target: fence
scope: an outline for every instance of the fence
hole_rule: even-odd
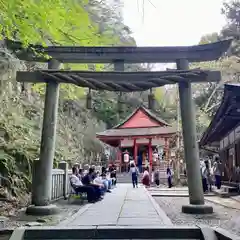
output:
[[[71,174],[71,170],[68,169],[68,164],[65,162],[61,162],[59,165],[59,169],[53,169],[52,172],[52,180],[51,199],[52,201],[57,200],[61,198],[66,198],[69,193],[70,193],[71,189],[70,182],[69,178]]]

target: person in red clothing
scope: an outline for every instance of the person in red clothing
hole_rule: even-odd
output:
[[[142,184],[146,187],[150,187],[150,178],[149,171],[148,167],[146,167],[143,174],[142,180]]]

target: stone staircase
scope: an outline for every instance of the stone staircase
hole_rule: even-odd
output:
[[[118,173],[117,176],[117,183],[131,183],[132,182],[130,173]]]
[[[132,183],[131,174],[129,173],[118,173],[117,176],[117,183]],[[142,172],[138,177],[138,181],[140,182],[142,178]]]
[[[117,182],[120,183],[130,183],[132,182],[131,178],[131,174],[129,173],[123,172],[125,173],[118,173],[117,176]],[[165,182],[163,183],[167,182],[167,177],[166,170],[164,169],[160,169],[160,181],[161,183]],[[141,180],[142,178],[142,173],[141,173],[138,178],[140,183]]]

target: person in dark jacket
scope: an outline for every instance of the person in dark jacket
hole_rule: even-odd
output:
[[[82,183],[86,186],[92,186],[95,190],[95,191],[97,194],[98,198],[100,198],[102,194],[101,188],[105,187],[103,186],[105,185],[94,184],[93,181],[96,175],[94,169],[92,168],[90,168],[88,173],[82,178]]]
[[[172,173],[170,168],[168,166],[167,171],[167,175],[168,187],[171,188],[172,186]]]

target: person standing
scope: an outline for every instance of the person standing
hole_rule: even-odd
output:
[[[204,162],[201,162],[201,171],[202,181],[203,191],[204,193],[207,192],[208,188],[207,179],[207,174],[206,167]]]
[[[167,175],[168,187],[171,188],[172,186],[172,175],[171,170],[168,166],[167,168]]]
[[[142,184],[146,187],[150,187],[150,177],[148,169],[148,167],[145,167],[145,168],[142,178]]]
[[[219,189],[221,188],[221,164],[218,157],[216,157],[215,160],[213,167],[213,172],[215,176],[215,184],[218,190]]]
[[[133,188],[138,187],[138,171],[137,167],[136,167],[134,162],[133,161],[130,165],[130,171],[132,178],[132,180]]]
[[[211,193],[212,189],[212,178],[210,170],[209,162],[207,159],[205,162],[205,174],[207,181],[207,187],[208,185],[207,190],[209,190]]]
[[[153,178],[154,182],[155,183],[158,188],[160,184],[160,178],[159,169],[155,169],[154,172]]]

